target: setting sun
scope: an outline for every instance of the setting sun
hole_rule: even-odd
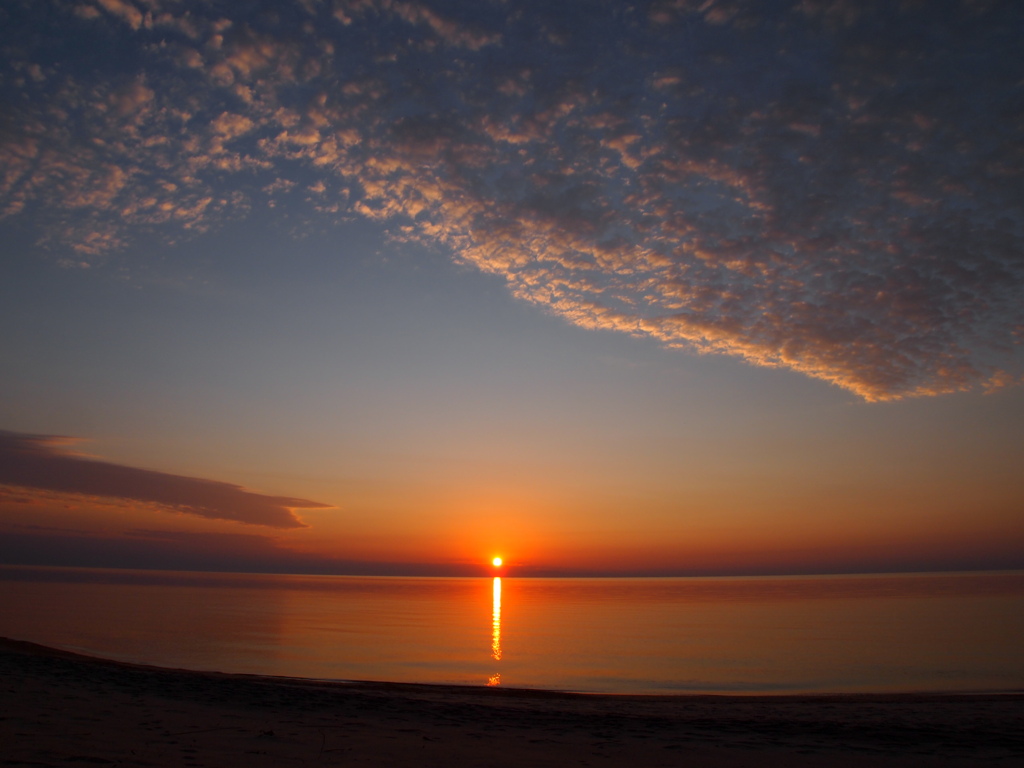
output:
[[[492,560],[492,565],[495,567],[500,567],[503,563],[503,561],[501,557],[494,557]]]

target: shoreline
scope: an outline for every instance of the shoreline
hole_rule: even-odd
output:
[[[576,698],[663,702],[683,702],[701,700],[712,700],[724,702],[827,702],[842,701],[883,702],[887,701],[924,702],[987,700],[994,698],[1024,698],[1024,689],[965,691],[893,691],[772,693],[762,692],[740,693],[736,692],[638,693],[602,692],[447,683],[412,682],[364,679],[335,679],[182,668],[115,659],[43,644],[0,636],[0,654],[10,651],[45,657],[64,658],[90,663],[104,664],[131,669],[235,679],[257,680],[269,684],[276,683],[314,687],[339,687],[351,689],[460,694],[470,695],[552,698]]]
[[[1024,693],[676,694],[606,694],[375,681],[336,681],[169,669],[97,658],[27,642],[0,638],[0,743],[5,744],[5,765],[57,765],[69,762],[145,766],[381,765],[604,766],[911,766],[1019,765],[1024,758]]]

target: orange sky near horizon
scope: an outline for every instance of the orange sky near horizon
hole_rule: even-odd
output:
[[[590,494],[575,485],[526,487],[520,491],[488,494],[485,487],[449,486],[432,498],[421,489],[378,490],[373,506],[353,502],[293,511],[302,527],[275,529],[234,520],[205,517],[168,504],[8,486],[0,496],[0,533],[8,546],[0,554],[5,562],[47,562],[47,550],[59,565],[112,564],[295,572],[484,573],[495,553],[503,556],[507,574],[711,574],[844,572],[1016,566],[1015,556],[1024,548],[1024,526],[1011,485],[995,465],[965,486],[963,478],[922,487],[906,480],[896,488],[848,489],[836,496],[836,484],[806,485],[794,493],[792,478],[760,479],[756,485],[736,464],[735,488],[712,483],[656,492],[657,485],[636,483],[632,495],[611,495],[603,485]]]

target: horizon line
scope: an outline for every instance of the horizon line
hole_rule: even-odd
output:
[[[854,576],[898,576],[985,573],[1024,573],[1024,566],[1008,567],[962,567],[865,570],[799,570],[716,572],[572,571],[548,569],[515,570],[504,567],[496,569],[478,568],[471,572],[466,569],[452,569],[440,573],[438,569],[407,570],[387,572],[383,569],[362,572],[323,570],[292,571],[286,570],[244,570],[197,568],[173,568],[117,565],[60,565],[41,563],[14,563],[0,562],[0,570],[7,571],[21,569],[70,571],[74,570],[209,575],[329,577],[368,578],[477,578],[623,579],[714,578],[772,578]]]

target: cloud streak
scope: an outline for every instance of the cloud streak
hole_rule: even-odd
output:
[[[694,352],[733,355],[756,365],[788,368],[835,384],[871,401],[1019,384],[1024,244],[1024,66],[1015,49],[1024,11],[1015,3],[687,2],[473,5],[387,0],[300,2],[225,17],[204,3],[112,1],[14,5],[4,24],[9,73],[1,87],[12,110],[0,133],[0,212],[36,222],[43,241],[84,265],[151,232],[171,241],[268,208],[283,218],[361,216],[388,224],[394,238],[444,245],[459,261],[504,278],[513,294],[584,327],[620,330]],[[51,32],[34,45],[17,44],[19,25]],[[105,71],[97,50],[124,50],[115,70]],[[58,52],[56,41],[74,38],[77,53]]]
[[[170,511],[202,517],[284,529],[306,527],[295,514],[296,509],[329,508],[326,504],[302,499],[259,494],[228,483],[176,475],[100,461],[68,452],[65,447],[71,441],[67,438],[24,434],[0,431],[0,485],[125,500],[157,505]]]

